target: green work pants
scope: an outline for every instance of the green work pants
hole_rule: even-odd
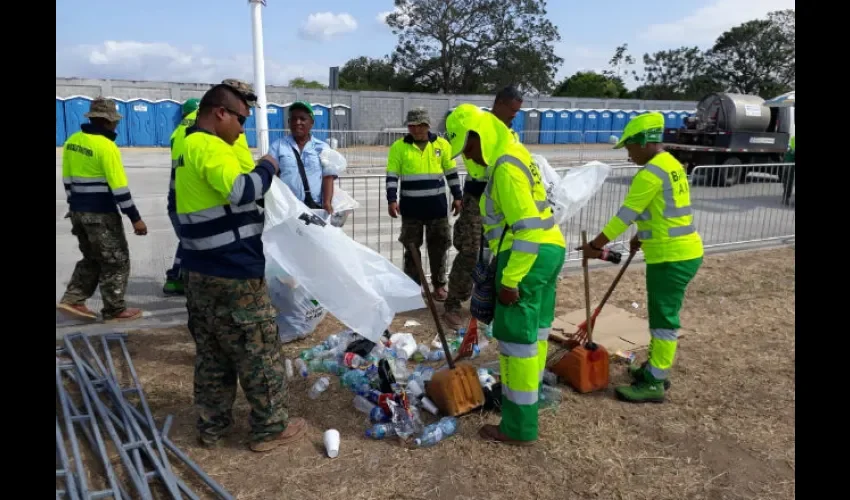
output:
[[[692,260],[651,264],[646,264],[646,284],[648,299],[649,327],[651,336],[649,354],[648,370],[658,380],[666,379],[673,364],[677,347],[678,331],[680,327],[679,315],[687,286],[696,274],[704,258],[700,257]]]
[[[531,269],[518,285],[520,301],[508,307],[497,302],[493,324],[493,335],[499,342],[499,354],[502,395],[502,417],[499,430],[511,440],[532,441],[538,438],[538,394],[545,367],[548,348],[548,336],[554,318],[556,291],[559,276],[565,260],[565,248],[556,245],[544,244],[539,247],[538,256]],[[500,286],[502,272],[509,259],[510,251],[499,253],[496,278],[497,290]]]

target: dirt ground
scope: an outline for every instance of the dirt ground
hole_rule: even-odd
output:
[[[785,248],[709,256],[687,293],[681,324],[692,334],[681,340],[666,405],[629,405],[613,399],[613,384],[627,382],[623,365],[612,365],[612,388],[603,393],[582,396],[565,387],[561,406],[540,412],[541,441],[534,447],[521,449],[485,443],[476,438],[481,423],[498,423],[498,415],[478,414],[461,418],[459,434],[430,449],[407,450],[395,442],[368,440],[362,436],[367,424],[351,405],[352,394],[335,384],[315,402],[305,397],[309,382],[298,380],[289,385],[291,414],[305,417],[312,426],[308,437],[298,444],[265,455],[246,450],[248,408],[241,393],[237,402],[235,431],[219,449],[207,450],[195,444],[192,380],[193,347],[186,329],[137,332],[129,337],[131,352],[155,418],[175,415],[172,439],[238,499],[296,498],[300,500],[338,498],[475,499],[793,499],[795,494],[795,249]],[[646,317],[643,266],[636,266],[626,273],[610,303],[632,310],[632,301],[641,305],[636,314]],[[412,332],[420,340],[430,340],[436,333],[426,309],[398,316],[390,330]],[[559,313],[582,308],[581,274],[570,274],[560,282]],[[286,356],[293,357],[325,336],[344,328],[330,317],[308,341],[285,345]],[[342,435],[340,457],[332,461],[322,454],[321,435],[327,428],[337,428]],[[598,301],[617,269],[592,270],[592,297]],[[402,328],[406,319],[416,319],[422,326]],[[481,360],[496,357],[492,343]]]

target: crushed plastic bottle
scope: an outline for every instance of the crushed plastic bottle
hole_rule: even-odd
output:
[[[365,367],[367,364],[365,359],[358,355],[349,351],[348,353],[345,353],[342,359],[343,365],[347,367],[354,368]]]
[[[308,392],[308,396],[310,399],[314,399],[318,398],[320,394],[324,392],[330,385],[330,381],[328,377],[320,377],[314,384]]]
[[[301,351],[299,357],[304,360],[309,361],[317,357],[328,349],[324,345],[320,344],[314,347]]]
[[[417,423],[414,419],[413,413],[406,410],[404,407],[392,400],[386,400],[391,413],[391,419],[396,435],[405,440],[409,439],[413,435],[417,432]]]
[[[295,367],[297,371],[300,376],[306,378],[309,373],[307,365],[303,359],[299,358],[295,360]]]
[[[396,436],[395,430],[392,424],[386,423],[382,423],[380,424],[376,424],[371,427],[365,431],[365,437],[378,440],[388,437]]]
[[[342,386],[352,390],[363,385],[369,385],[368,378],[364,370],[353,369],[346,372],[340,378],[340,382]]]
[[[428,361],[440,361],[445,359],[445,353],[443,349],[438,349],[440,350],[434,350],[430,352],[428,357]]]
[[[548,370],[545,370],[543,376],[543,382],[548,385],[552,386],[556,386],[558,382],[558,376],[554,373]]]
[[[423,430],[421,435],[414,440],[415,447],[430,447],[451,436],[456,432],[458,425],[457,419],[453,417],[442,417],[439,422],[426,426]]]
[[[431,380],[435,371],[433,367],[422,365],[418,365],[414,370],[414,374],[417,375],[417,379],[422,382],[427,382]]]
[[[285,358],[285,371],[287,379],[292,379],[294,376],[294,369],[293,365],[292,360],[287,358],[286,360]]]
[[[562,392],[558,388],[543,384],[540,388],[538,396],[539,402],[538,404],[539,408],[547,408],[559,405],[563,396]]]

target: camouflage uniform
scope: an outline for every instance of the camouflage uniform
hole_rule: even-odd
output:
[[[72,305],[84,304],[86,300],[92,296],[99,284],[103,301],[102,312],[104,319],[111,319],[126,309],[124,297],[128,282],[130,266],[128,245],[121,218],[118,213],[99,213],[71,212],[72,233],[77,237],[83,258],[76,265],[69,283],[60,303]]]
[[[429,220],[413,219],[402,217],[401,233],[398,240],[404,245],[404,272],[417,283],[421,285],[418,271],[408,249],[408,244],[412,243],[417,250],[423,245],[423,235],[427,240],[427,248],[431,273],[431,282],[434,289],[446,286],[447,253],[451,245],[449,225],[447,217]]]
[[[453,230],[453,243],[458,253],[453,262],[449,278],[448,294],[444,306],[446,312],[460,312],[461,304],[470,298],[473,286],[472,273],[477,262],[481,238],[481,217],[479,205],[479,197],[465,192],[463,199],[463,208],[459,217],[455,222]]]
[[[206,445],[216,441],[233,423],[232,409],[236,396],[238,379],[251,408],[250,419],[252,441],[260,441],[273,437],[286,429],[288,417],[285,401],[284,369],[275,311],[270,301],[265,279],[236,280],[210,276],[184,269],[189,329],[196,343],[194,398],[199,411],[198,428]]]

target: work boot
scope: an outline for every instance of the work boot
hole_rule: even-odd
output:
[[[219,444],[222,438],[230,432],[233,426],[232,422],[223,428],[221,428],[213,432],[205,431],[207,432],[201,432],[198,436],[198,441],[200,445],[206,448],[214,448]]]
[[[255,452],[266,452],[271,451],[281,446],[290,444],[300,438],[305,434],[307,427],[307,422],[302,418],[294,418],[289,420],[286,429],[282,432],[265,440],[257,441],[253,441],[249,444],[249,448]]]
[[[442,317],[443,321],[450,329],[457,330],[462,327],[463,323],[463,319],[459,311],[455,310],[446,310]]]
[[[643,380],[644,373],[648,375],[648,371],[646,369],[647,361],[639,365],[631,364],[628,367],[628,374],[632,377],[633,381]],[[664,379],[663,383],[665,391],[670,389],[671,383],[668,379]]]
[[[617,398],[624,401],[635,403],[644,403],[649,402],[662,403],[665,399],[665,391],[663,381],[656,379],[648,372],[644,372],[643,379],[634,382],[630,385],[617,387],[615,391]]]
[[[56,309],[67,315],[77,319],[95,320],[97,318],[97,314],[91,310],[84,304],[77,304],[59,303]]]
[[[118,314],[109,318],[104,318],[104,322],[109,323],[128,321],[139,319],[142,317],[143,311],[137,308],[126,308]]]
[[[487,441],[516,446],[532,446],[537,440],[529,441],[525,441],[515,440],[508,437],[500,432],[499,425],[487,424],[480,428],[479,432],[479,436],[483,439]]]
[[[163,287],[163,293],[170,296],[179,295],[185,295],[184,289],[183,282],[178,280],[167,279]]]

